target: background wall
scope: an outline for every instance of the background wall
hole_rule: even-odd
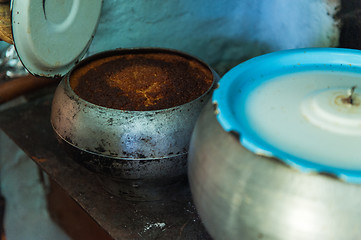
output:
[[[158,0],[149,1],[145,0],[105,0],[104,6],[97,33],[89,50],[91,54],[108,49],[138,47],[163,47],[181,50],[198,57],[214,67],[220,74],[239,63],[251,57],[273,51],[292,48],[337,46],[339,38],[339,21],[334,19],[334,15],[340,7],[340,0],[251,0],[219,0],[215,1],[203,0],[174,0],[170,1]]]

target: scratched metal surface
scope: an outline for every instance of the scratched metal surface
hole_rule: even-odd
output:
[[[93,173],[82,167],[67,157],[53,134],[49,121],[52,95],[49,95],[36,100],[0,113],[0,128],[4,130],[30,157],[78,203],[97,223],[115,239],[211,239],[201,223],[192,201],[188,185],[180,192],[176,192],[169,198],[162,201],[146,202],[134,202],[126,201],[108,194],[99,183]]]

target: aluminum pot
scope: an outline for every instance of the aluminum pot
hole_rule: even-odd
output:
[[[70,86],[69,79],[74,69],[65,76],[57,88],[53,100],[51,115],[51,123],[58,138],[72,158],[82,165],[98,174],[100,179],[113,194],[133,200],[156,200],[164,197],[172,192],[181,179],[185,179],[186,172],[187,156],[191,134],[196,120],[200,111],[210,97],[215,82],[218,78],[217,74],[205,64],[201,64],[212,72],[214,79],[212,86],[205,93],[194,100],[185,104],[165,109],[149,111],[129,111],[107,108],[93,104],[79,97]],[[195,59],[184,53],[172,50],[164,49],[149,48],[147,49],[121,49],[105,52],[89,57],[78,64],[75,69],[79,68],[94,60],[110,56],[139,53],[162,53],[175,54],[190,59]]]
[[[360,239],[361,233],[361,185],[330,173],[317,171],[304,171],[293,166],[278,158],[266,156],[245,148],[242,140],[242,132],[226,131],[224,126],[220,124],[222,111],[216,101],[209,101],[202,111],[194,129],[189,153],[188,174],[193,198],[197,209],[206,228],[214,239],[241,239],[245,240],[264,239],[294,240],[345,239]],[[330,50],[339,53],[340,59],[333,58],[325,53],[328,58],[323,64],[310,64],[305,67],[332,67],[353,69],[354,65],[349,64],[347,56],[358,62],[360,58],[360,52],[352,52],[344,50]],[[297,56],[294,63],[287,61],[280,60],[268,66],[269,71],[275,70],[279,64],[294,64],[291,69],[296,69],[302,65],[302,57]],[[264,71],[260,69],[259,59],[255,58],[245,65],[253,67],[254,74],[265,75]],[[238,82],[249,81],[242,78],[246,75],[240,72]],[[231,71],[243,71],[241,64],[238,68]],[[220,81],[220,88],[215,90],[215,95],[221,87],[224,76]],[[224,95],[224,99],[233,99],[228,95]],[[315,57],[310,59],[315,62],[320,60]],[[322,52],[326,50],[309,50]]]

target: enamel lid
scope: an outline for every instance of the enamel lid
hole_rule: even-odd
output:
[[[13,0],[11,4],[12,22],[13,42],[19,57],[25,68],[34,75],[50,77],[65,75],[85,54],[90,44],[95,32],[101,12],[102,0]]]
[[[239,137],[239,141],[245,148],[258,155],[277,158],[290,166],[303,172],[320,173],[327,173],[348,182],[361,184],[361,80],[361,51],[357,50],[334,48],[313,48],[311,49],[298,49],[275,52],[254,58],[237,66],[223,76],[219,83],[219,87],[214,91],[213,102],[216,107],[217,119],[225,131],[230,132]]]

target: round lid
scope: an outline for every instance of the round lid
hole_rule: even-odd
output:
[[[217,118],[219,122],[226,131],[235,132],[243,146],[256,154],[278,158],[290,166],[305,172],[315,172],[331,174],[349,182],[361,183],[361,154],[360,150],[361,138],[361,51],[348,49],[317,48],[313,49],[299,49],[282,51],[268,54],[254,58],[237,66],[227,73],[219,82],[219,87],[214,91],[213,100],[217,107]]]
[[[12,0],[11,4],[12,22],[12,28],[14,45],[21,61],[26,69],[34,75],[51,77],[64,75],[83,57],[87,50],[94,35],[101,12],[102,1],[98,0]]]

